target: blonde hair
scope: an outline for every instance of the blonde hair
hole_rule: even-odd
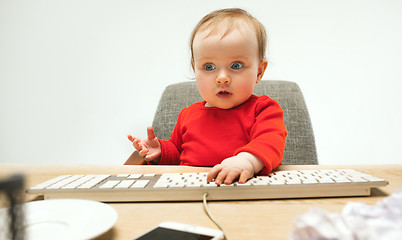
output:
[[[214,28],[225,19],[228,23],[226,27],[226,31],[222,37],[226,35],[236,28],[239,30],[240,27],[239,22],[242,21],[247,23],[253,28],[255,32],[258,45],[259,59],[262,62],[265,58],[265,54],[267,41],[267,37],[265,29],[263,25],[246,11],[242,9],[236,8],[228,8],[214,11],[203,17],[198,23],[193,30],[190,40],[191,59],[191,63],[194,64],[193,43],[196,35],[198,31],[202,31],[208,29],[212,30],[211,31],[208,36],[214,34]]]

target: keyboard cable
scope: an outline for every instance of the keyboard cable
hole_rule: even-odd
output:
[[[207,215],[211,220],[223,233],[224,240],[229,240],[229,239],[225,231],[221,225],[216,221],[214,217],[209,210],[207,204],[207,199],[208,193],[204,193],[203,198],[203,203],[204,209]]]

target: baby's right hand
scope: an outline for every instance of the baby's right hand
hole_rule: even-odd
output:
[[[144,158],[147,161],[152,161],[156,163],[160,162],[161,151],[161,147],[152,127],[148,127],[147,130],[147,135],[148,137],[144,139],[136,138],[131,135],[128,135],[128,139],[133,143],[133,145],[138,152],[140,156]]]

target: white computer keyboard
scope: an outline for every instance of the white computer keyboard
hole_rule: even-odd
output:
[[[370,195],[372,187],[379,187],[387,185],[387,181],[362,172],[351,169],[330,169],[326,170],[303,170],[277,171],[265,176],[257,176],[251,179],[244,184],[235,183],[230,185],[218,185],[206,182],[206,172],[194,173],[167,173],[159,175],[155,174],[130,174],[108,175],[62,175],[27,189],[27,193],[44,195],[44,199],[63,198],[71,198],[88,199],[106,202],[164,201],[195,201],[202,200],[204,192],[208,192],[208,200],[235,200],[258,199],[293,198],[327,197],[342,196],[365,196]]]

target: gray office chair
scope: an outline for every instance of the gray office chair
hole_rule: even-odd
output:
[[[277,101],[284,111],[284,117],[285,125],[288,131],[286,142],[284,157],[281,163],[289,165],[314,165],[318,164],[316,149],[313,131],[309,115],[302,92],[296,83],[287,81],[262,81],[256,85],[255,95],[267,95]],[[197,88],[195,81],[190,82],[185,82],[174,84],[167,86],[163,93],[156,111],[152,125],[157,137],[165,140],[169,139],[177,120],[178,115],[182,109],[196,102],[202,101]],[[140,164],[142,163],[133,161],[134,153],[125,164]]]

